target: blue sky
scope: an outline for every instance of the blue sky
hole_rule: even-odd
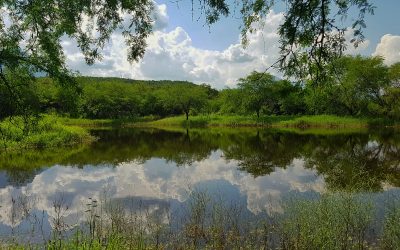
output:
[[[197,21],[200,15],[195,12],[192,19],[191,0],[185,0],[178,2],[167,0],[158,0],[158,4],[166,4],[169,16],[169,25],[168,29],[171,30],[178,25],[184,28],[191,37],[193,41],[193,45],[199,48],[221,50],[227,47],[231,44],[237,41],[239,33],[239,28],[241,23],[240,16],[224,18],[219,22],[210,27],[204,25],[203,19]],[[375,15],[368,15],[366,20],[367,26],[365,32],[366,38],[372,42],[365,54],[371,54],[383,35],[388,34],[393,34],[400,35],[400,0],[375,0],[371,2],[376,6]],[[273,9],[277,12],[284,11],[282,4],[278,4]],[[349,16],[348,21],[352,20]]]
[[[141,61],[132,65],[126,62],[126,50],[124,46],[123,37],[119,34],[115,34],[104,50],[104,60],[92,66],[85,65],[83,58],[73,41],[66,40],[63,44],[66,52],[68,63],[72,69],[77,70],[83,75],[116,76],[137,79],[155,79],[186,80],[198,83],[208,83],[217,88],[234,87],[239,77],[245,76],[253,70],[264,70],[276,60],[279,50],[278,36],[275,31],[283,19],[284,4],[278,4],[266,18],[266,25],[256,33],[249,36],[250,42],[248,48],[242,48],[239,37],[241,20],[239,15],[223,18],[217,23],[208,28],[198,11],[192,12],[191,0],[156,0],[156,7],[154,13],[154,24],[155,32],[148,40],[147,52]],[[379,55],[385,57],[385,62],[389,65],[400,60],[400,19],[398,15],[400,8],[400,0],[373,0],[376,7],[375,14],[366,18],[367,26],[364,32],[367,41],[357,49],[349,46],[347,54]],[[344,24],[350,26],[352,18],[356,12],[351,12]],[[351,39],[351,30],[346,36]],[[279,71],[270,72],[279,76]]]

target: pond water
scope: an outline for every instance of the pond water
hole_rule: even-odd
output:
[[[185,203],[193,190],[204,190],[227,201],[242,204],[249,215],[279,213],[283,212],[282,201],[292,196],[313,198],[328,191],[372,192],[377,203],[389,196],[399,196],[400,176],[400,134],[393,131],[336,132],[312,134],[303,131],[299,133],[259,129],[188,129],[165,130],[148,128],[127,128],[123,129],[93,130],[92,134],[99,138],[93,145],[74,148],[24,152],[0,156],[0,237],[8,237],[13,234],[29,235],[32,220],[42,220],[41,231],[47,234],[51,230],[59,213],[56,208],[58,203],[66,208],[61,212],[66,224],[73,226],[85,220],[85,207],[89,200],[100,200],[103,195],[119,202],[141,204],[134,209],[144,209],[163,216],[167,211],[180,209],[180,205]]]

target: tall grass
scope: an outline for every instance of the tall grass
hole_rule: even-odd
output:
[[[386,212],[384,223],[376,223],[376,213],[374,205],[368,197],[347,193],[325,194],[318,198],[310,199],[293,198],[283,203],[283,213],[248,215],[245,206],[227,201],[202,191],[197,191],[192,193],[188,200],[178,212],[169,209],[155,211],[147,206],[145,201],[132,200],[130,202],[112,199],[106,195],[100,199],[89,198],[85,207],[86,221],[80,226],[71,227],[64,222],[64,213],[69,207],[60,199],[54,203],[54,214],[52,220],[53,230],[50,237],[41,243],[29,243],[5,242],[1,247],[7,249],[31,248],[62,249],[289,249],[399,249],[400,211],[399,203],[394,203]]]
[[[285,206],[285,215],[280,225],[281,245],[282,249],[363,249],[367,248],[369,244],[368,239],[372,240],[375,237],[368,237],[368,232],[372,225],[374,212],[372,204],[367,201],[360,199],[349,194],[343,194],[325,195],[320,199],[316,200],[307,200],[291,202]]]
[[[21,117],[15,117],[5,120],[0,123],[0,142],[1,150],[25,149],[30,148],[47,148],[65,146],[86,143],[92,141],[94,138],[90,135],[88,131],[83,128],[75,126],[69,126],[62,124],[57,117],[48,116],[37,118],[33,118],[29,124],[30,128],[26,130],[27,124]]]
[[[205,115],[191,116],[188,121],[184,116],[179,116],[164,118],[159,120],[147,122],[145,124],[153,126],[167,126],[190,127],[213,127],[217,126],[238,127],[264,127],[287,128],[298,128],[302,129],[317,128],[331,129],[346,128],[365,128],[379,124],[380,127],[387,123],[377,121],[365,118],[342,117],[331,115],[298,116],[261,116],[263,117],[232,115],[232,116],[212,114],[213,115]]]
[[[305,116],[297,117],[293,119],[279,122],[275,124],[275,126],[286,127],[309,128],[350,128],[357,128],[368,127],[369,123],[369,120],[364,118],[345,117],[341,117],[333,115],[317,115],[313,116]]]
[[[135,124],[149,122],[159,119],[159,117],[150,115],[152,116],[136,117],[137,118],[116,119],[96,119],[76,118],[58,117],[57,119],[63,124],[69,126],[89,127],[90,128],[111,127],[115,127],[124,126],[128,124]]]
[[[392,201],[387,210],[385,214],[383,232],[382,240],[382,244],[384,249],[400,249],[400,200],[397,198]]]
[[[284,120],[293,119],[293,116],[264,116],[259,118],[255,116],[231,115],[224,115],[213,114],[209,115],[203,115],[191,116],[187,121],[185,116],[181,116],[169,117],[147,123],[148,125],[159,126],[172,126],[195,127],[204,127],[208,126],[213,127],[219,126],[226,127],[251,127],[270,126],[275,123]]]

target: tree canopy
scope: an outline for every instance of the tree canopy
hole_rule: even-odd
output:
[[[279,27],[278,32],[280,36],[280,56],[276,63],[270,66],[276,66],[288,76],[294,77],[300,79],[310,79],[316,84],[321,84],[325,82],[326,73],[325,66],[331,64],[331,62],[342,56],[349,42],[356,47],[364,41],[363,29],[366,28],[365,18],[367,14],[373,14],[375,7],[370,0],[283,0],[279,1],[273,0],[250,0],[236,1],[236,5],[232,6],[228,0],[200,0],[201,7],[206,15],[208,23],[212,24],[217,21],[221,15],[228,16],[234,7],[239,8],[243,20],[242,31],[242,41],[246,46],[248,34],[253,32],[260,27],[256,25],[262,23],[268,13],[277,2],[283,2],[286,6],[286,10],[283,22]],[[345,36],[345,31],[352,31],[352,37],[350,41],[346,41]],[[356,13],[348,23],[344,22],[351,13]],[[217,10],[211,11],[205,7],[210,6]]]
[[[146,39],[152,30],[152,23],[151,12],[153,8],[153,1],[149,0],[138,1],[126,0],[86,0],[42,0],[30,1],[0,0],[1,11],[0,22],[0,50],[1,80],[5,81],[4,68],[13,71],[24,66],[27,72],[46,72],[50,76],[64,82],[68,71],[65,66],[65,58],[62,50],[61,41],[65,36],[75,39],[84,56],[87,63],[91,64],[101,58],[101,50],[109,39],[113,31],[120,30],[126,39],[126,43],[129,49],[128,60],[133,61],[137,60],[144,55],[146,46]],[[319,77],[320,71],[326,63],[341,55],[346,46],[344,34],[348,27],[339,25],[340,21],[347,16],[352,6],[359,11],[351,27],[354,31],[352,41],[355,46],[364,40],[362,30],[366,25],[364,20],[366,14],[373,13],[374,7],[368,0],[290,0],[286,2],[287,8],[284,21],[279,28],[281,56],[279,60],[279,67],[289,75],[302,77],[311,75]],[[256,23],[262,21],[274,4],[274,0],[254,0],[238,1],[235,5],[226,0],[200,0],[200,11],[205,17],[208,24],[216,23],[221,15],[228,16],[234,7],[239,8],[243,18],[242,35],[244,44],[246,44],[248,33],[256,29]]]
[[[87,63],[92,64],[97,60],[101,59],[101,50],[108,41],[112,33],[116,30],[123,33],[128,49],[128,61],[134,61],[143,56],[146,45],[146,39],[152,30],[151,12],[153,7],[153,0],[132,1],[128,0],[107,1],[93,0],[38,0],[34,1],[26,0],[0,0],[0,87],[3,93],[8,98],[3,98],[2,102],[9,107],[9,115],[27,115],[33,106],[26,102],[25,89],[29,87],[38,75],[46,75],[52,78],[62,85],[74,85],[75,81],[65,63],[65,57],[61,43],[63,38],[68,37],[76,41]]]
[[[138,60],[145,54],[146,40],[152,31],[152,13],[154,2],[150,0],[34,0],[0,0],[0,75],[1,103],[0,118],[15,115],[30,115],[38,112],[37,105],[39,97],[28,94],[38,92],[31,88],[37,76],[47,75],[66,90],[59,93],[61,99],[69,99],[61,105],[68,108],[68,112],[80,105],[76,103],[76,90],[81,90],[66,64],[62,44],[63,39],[68,38],[76,41],[87,63],[91,64],[102,58],[102,49],[115,31],[123,33],[129,51],[127,60],[133,62]],[[373,13],[374,7],[369,0],[287,0],[284,19],[278,30],[280,37],[280,57],[276,66],[287,75],[302,80],[311,80],[310,88],[316,88],[322,83],[328,83],[329,66],[341,56],[346,47],[345,32],[350,26],[342,21],[348,14],[357,13],[351,26],[353,33],[352,43],[356,46],[364,39],[362,30],[366,27],[365,16]],[[246,44],[248,34],[260,28],[257,24],[261,23],[277,1],[267,0],[246,0],[233,2],[226,0],[202,0],[191,2],[200,8],[199,13],[205,17],[206,23],[211,25],[219,20],[220,16],[226,16],[238,9],[243,19],[242,32],[243,43]],[[115,98],[121,107],[117,108],[124,114],[142,113],[136,110],[153,110],[163,105],[151,103],[151,98],[161,99],[154,95],[147,95],[146,108],[141,104],[135,105],[137,97],[129,100]],[[205,95],[201,93],[195,101],[190,101],[190,105],[181,105],[180,111],[188,114],[198,103],[203,104]],[[281,107],[289,106],[297,112],[304,112],[300,107],[301,102],[292,103],[280,95],[280,103],[273,105]],[[386,102],[393,103],[397,95],[397,88],[387,89]],[[86,103],[92,112],[101,112],[95,109],[100,106],[93,99]],[[299,89],[290,94],[298,100],[303,100]],[[392,81],[398,82],[397,71],[395,67],[391,72]],[[240,96],[232,93],[223,94],[227,97]],[[272,113],[281,113],[270,105],[269,109],[275,109]],[[287,88],[282,81],[281,92]],[[93,116],[104,116],[97,113],[92,113]],[[133,111],[132,106],[139,107]]]
[[[240,80],[237,88],[229,88],[221,90],[216,90],[205,84],[199,85],[183,81],[144,81],[113,78],[79,77],[75,79],[82,90],[82,94],[78,95],[72,90],[59,85],[49,78],[39,78],[31,89],[25,90],[25,101],[31,103],[32,107],[40,113],[56,113],[73,117],[94,118],[100,119],[133,118],[148,116],[163,117],[185,114],[189,120],[189,115],[204,114],[244,115],[257,114],[261,117],[267,115],[278,115],[331,114],[343,116],[374,117],[388,118],[393,120],[400,119],[400,107],[399,102],[400,92],[398,84],[398,63],[388,67],[383,63],[383,59],[379,57],[345,56],[334,62],[335,66],[328,68],[330,76],[324,86],[315,86],[309,82],[302,84],[279,79],[267,73],[254,71]],[[12,109],[3,104],[0,108],[0,117],[6,117]]]

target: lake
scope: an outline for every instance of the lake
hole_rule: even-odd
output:
[[[64,231],[68,231],[86,221],[88,216],[87,208],[93,200],[98,201],[104,199],[117,202],[136,211],[157,215],[162,221],[169,220],[168,212],[178,213],[184,209],[194,191],[206,192],[210,196],[232,204],[239,204],[244,207],[243,215],[248,217],[267,216],[284,213],[284,203],[294,197],[314,200],[326,192],[349,192],[367,196],[377,205],[376,226],[382,221],[386,203],[400,196],[400,134],[392,130],[358,131],[285,131],[250,128],[172,129],[166,130],[151,128],[92,129],[98,140],[91,145],[65,149],[27,151],[0,156],[0,237],[5,240],[12,238],[36,241],[48,237],[57,224],[57,218],[63,218]],[[40,230],[33,231],[31,225],[40,221]]]

